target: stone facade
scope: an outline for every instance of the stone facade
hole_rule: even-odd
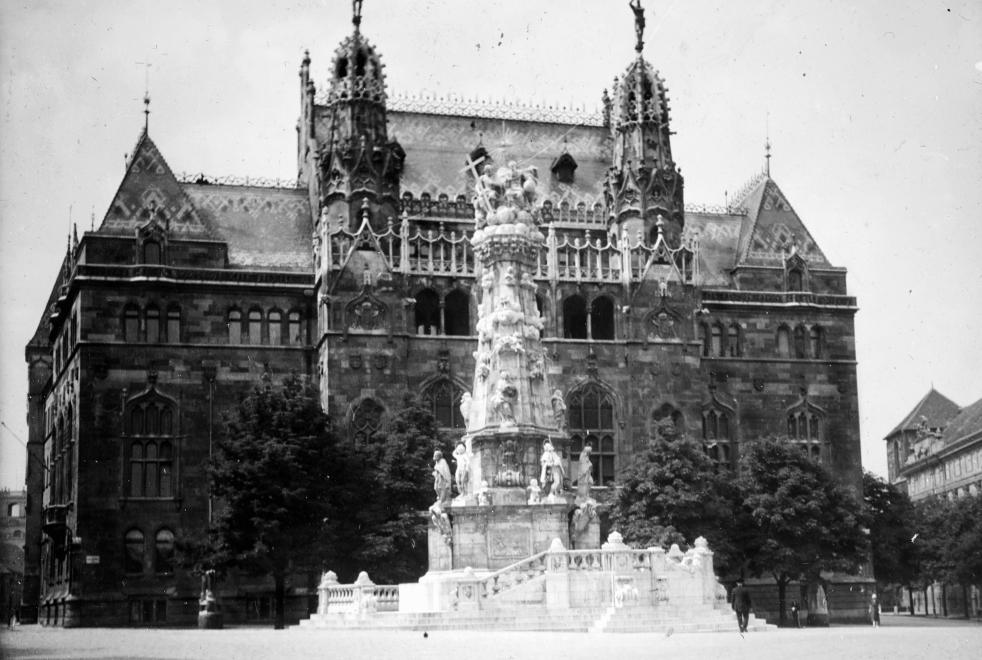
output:
[[[27,516],[26,512],[27,494],[25,490],[13,492],[4,489],[0,494],[0,625],[9,622],[14,615],[18,616],[23,593],[24,579]]]
[[[471,239],[475,229],[473,178],[513,160],[536,173],[541,189],[535,212],[545,241],[526,281],[542,319],[541,352],[533,363],[563,396],[569,444],[560,447],[567,475],[576,474],[581,449],[592,445],[595,495],[599,500],[664,416],[699,439],[724,468],[734,467],[742,442],[764,435],[782,436],[819,458],[858,493],[861,483],[853,298],[847,294],[845,269],[832,266],[768,172],[758,173],[726,209],[685,205],[683,178],[671,155],[667,94],[662,80],[638,51],[600,115],[566,116],[525,106],[450,106],[418,100],[388,98],[380,57],[356,27],[335,53],[323,94],[318,94],[306,56],[300,67],[301,97],[297,184],[244,185],[205,178],[178,179],[144,128],[99,229],[72,238],[38,328],[26,351],[29,380],[29,464],[27,610],[40,608],[42,620],[74,625],[191,623],[197,603],[197,581],[170,561],[174,539],[203,532],[212,513],[203,468],[223,411],[263,377],[297,372],[319,381],[324,407],[354,435],[367,437],[406,391],[422,394],[449,435],[464,434],[461,397],[474,383],[479,280]],[[226,621],[243,621],[268,612],[269,584],[240,576],[222,585]],[[315,584],[301,575],[290,585],[295,616],[304,611]]]

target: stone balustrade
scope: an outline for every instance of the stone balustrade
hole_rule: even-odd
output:
[[[323,575],[318,588],[318,614],[346,614],[367,615],[377,612],[398,612],[399,596],[399,585],[375,585],[364,571],[360,573],[355,583],[348,585],[339,584],[336,575],[333,571],[327,571]]]

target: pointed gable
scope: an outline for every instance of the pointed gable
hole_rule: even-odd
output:
[[[803,223],[773,179],[765,174],[752,181],[735,203],[747,208],[749,222],[741,236],[739,264],[765,266],[783,265],[786,256],[793,246],[810,267],[832,267]]]
[[[133,236],[135,229],[145,224],[156,211],[156,218],[166,226],[169,235],[184,238],[210,238],[210,232],[160,152],[144,129],[127,165],[126,172],[97,233]]]
[[[902,431],[915,430],[920,426],[922,417],[926,420],[927,427],[932,429],[945,428],[951,420],[959,414],[960,407],[952,401],[937,391],[932,387],[929,391],[893,430],[886,436],[888,438]]]

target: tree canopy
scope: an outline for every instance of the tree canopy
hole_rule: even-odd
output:
[[[289,574],[299,570],[319,568],[336,546],[330,522],[336,508],[337,494],[334,484],[341,466],[336,460],[337,439],[330,426],[328,417],[321,409],[317,392],[298,377],[290,376],[278,388],[268,384],[257,386],[224,416],[224,432],[218,436],[209,469],[212,495],[220,500],[212,526],[211,563],[224,567],[240,567],[246,570],[272,575],[275,587],[275,626],[283,627],[285,582]]]
[[[863,479],[863,494],[869,520],[871,552],[875,578],[878,582],[907,585],[918,578],[918,557],[915,544],[911,540],[916,532],[915,513],[914,507],[907,495],[870,472],[865,472]]]
[[[868,542],[865,516],[859,503],[852,493],[839,483],[824,466],[788,443],[777,440],[761,440],[744,445],[741,459],[741,488],[745,494],[745,505],[753,525],[753,551],[750,555],[749,567],[754,574],[770,573],[778,583],[780,617],[783,624],[785,613],[785,587],[789,581],[799,579],[818,581],[822,571],[854,571],[867,559]]]
[[[717,466],[706,454],[701,444],[680,433],[670,418],[657,421],[658,427],[646,446],[621,473],[618,480],[620,487],[611,511],[611,522],[627,542],[642,546],[663,546],[673,543],[690,544],[699,536],[705,536],[716,555],[716,564],[720,573],[739,568],[739,553],[734,540],[738,497],[728,473],[721,475]]]

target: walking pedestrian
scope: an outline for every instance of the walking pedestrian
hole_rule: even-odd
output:
[[[869,613],[871,622],[874,628],[878,628],[880,625],[880,609],[878,599],[875,591],[871,596],[869,607]]]
[[[791,606],[791,613],[792,623],[795,628],[800,628],[799,609],[799,605],[797,600],[793,600]]]
[[[749,615],[752,606],[752,602],[750,594],[745,587],[742,580],[738,580],[732,594],[732,607],[736,613],[740,632],[747,632]]]

